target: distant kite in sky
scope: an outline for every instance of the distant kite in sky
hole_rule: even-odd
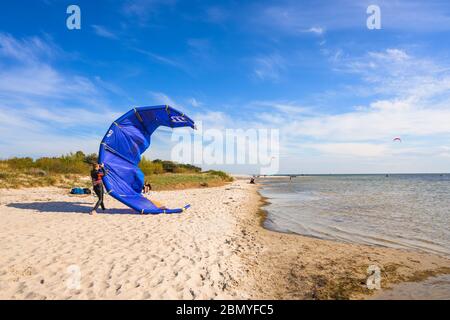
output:
[[[401,142],[402,142],[401,138],[400,137],[396,137],[392,140],[395,142],[398,142],[396,141]]]

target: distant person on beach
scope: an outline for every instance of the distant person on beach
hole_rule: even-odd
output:
[[[252,177],[250,180],[250,184],[255,184],[255,178]]]
[[[142,193],[144,194],[148,194],[151,190],[152,188],[150,183],[146,182],[145,183],[143,187]]]
[[[104,196],[104,192],[102,178],[105,174],[105,171],[103,165],[98,164],[94,164],[91,173],[92,182],[94,191],[98,198],[98,200],[93,209],[90,213],[90,215],[95,215],[97,210],[100,205],[103,211],[105,208],[103,200]]]

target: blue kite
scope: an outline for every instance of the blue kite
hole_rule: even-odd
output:
[[[142,214],[181,213],[191,206],[189,205],[175,209],[167,209],[163,207],[159,207],[141,194],[144,183],[144,175],[138,166],[141,159],[141,155],[149,148],[151,141],[151,136],[158,127],[163,126],[172,128],[189,127],[195,129],[195,124],[191,119],[179,111],[167,105],[154,106],[140,107],[132,109],[113,122],[103,139],[100,146],[98,163],[104,165],[106,174],[103,178],[103,182],[106,190],[109,195],[133,209]]]

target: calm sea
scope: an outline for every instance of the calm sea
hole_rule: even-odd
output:
[[[269,199],[270,204],[265,207],[268,213],[264,226],[270,229],[283,232],[289,232],[326,239],[399,248],[415,249],[450,257],[450,174],[420,174],[415,175],[350,175],[304,176],[295,178],[277,177],[262,178],[258,182],[262,184],[261,194]]]

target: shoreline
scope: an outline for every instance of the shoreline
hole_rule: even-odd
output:
[[[398,248],[390,246],[377,244],[367,244],[349,240],[327,239],[323,238],[319,236],[307,235],[293,231],[286,231],[273,229],[269,227],[265,227],[264,223],[268,217],[269,211],[264,208],[272,203],[269,198],[262,195],[260,191],[261,187],[261,184],[256,184],[258,188],[257,194],[261,197],[261,204],[257,214],[261,216],[262,221],[260,223],[264,229],[278,233],[285,234],[291,234],[314,239],[332,241],[332,242],[341,243],[364,245],[370,247],[388,248],[393,249],[403,250],[411,252],[416,252],[434,255],[436,255],[450,260],[450,256],[445,254],[446,253],[429,251],[422,249],[412,248],[406,247],[402,248]]]
[[[314,263],[319,270],[325,270],[329,265],[331,275],[313,270],[306,272],[296,270],[287,263],[269,263],[268,270],[275,267],[278,272],[270,272],[273,277],[284,273],[284,276],[278,276],[278,280],[270,283],[283,283],[283,279],[291,279],[278,287],[268,286],[259,290],[264,292],[271,291],[268,295],[257,295],[256,298],[269,299],[362,299],[369,298],[380,291],[367,289],[365,282],[368,276],[367,267],[372,264],[379,265],[381,272],[381,289],[388,289],[395,285],[406,282],[418,282],[437,275],[450,274],[450,259],[439,255],[410,250],[335,241],[305,236],[300,234],[276,231],[264,227],[264,222],[268,213],[263,207],[269,203],[269,199],[260,194],[260,185],[256,185],[255,193],[259,199],[257,215],[259,219],[258,227],[262,229],[262,238],[267,237],[266,244],[272,247],[274,251],[288,247],[287,254],[281,256],[285,261],[302,260],[302,255],[308,263]],[[325,246],[329,251],[329,255],[311,254],[315,259],[310,259],[309,254],[296,250],[296,246],[302,247],[306,244],[314,246],[321,252]],[[357,253],[358,260],[351,253],[335,255],[334,249],[347,250]],[[255,275],[254,283],[266,283],[261,275]],[[347,259],[350,263],[345,271],[346,265],[342,259]],[[300,263],[298,268],[301,270],[306,268],[304,264]],[[334,271],[339,271],[341,275],[335,276]],[[340,270],[339,266],[344,266],[344,270]],[[274,261],[282,261],[283,259],[277,259]]]
[[[55,188],[39,188],[24,190],[0,190],[0,298],[7,299],[345,299],[366,298],[371,292],[365,286],[368,265],[378,265],[381,270],[381,286],[385,288],[402,281],[420,280],[439,273],[450,273],[450,260],[435,255],[324,240],[264,229],[265,214],[262,207],[268,200],[260,195],[257,186],[240,179],[220,187],[153,192],[152,198],[168,206],[177,206],[191,203],[192,208],[180,215],[140,216],[110,197],[106,198],[107,211],[91,218],[87,213],[95,201],[94,197],[70,197],[66,190]],[[66,284],[69,275],[66,268],[72,265],[79,266],[82,273],[80,289],[67,289]]]

